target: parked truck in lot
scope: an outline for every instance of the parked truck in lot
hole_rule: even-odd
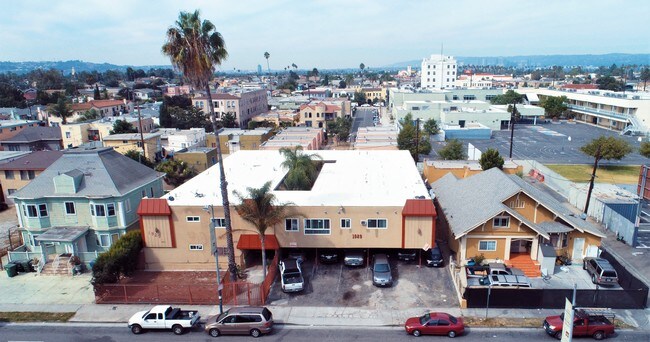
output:
[[[185,330],[193,327],[199,323],[200,318],[198,311],[184,310],[167,305],[157,305],[150,310],[137,312],[128,320],[128,326],[133,334],[139,334],[145,330],[152,329],[171,329],[177,335],[181,335]]]
[[[591,336],[597,340],[601,340],[614,333],[615,328],[613,321],[615,316],[611,310],[607,309],[576,308],[574,313],[573,336]],[[548,334],[558,339],[562,339],[562,333],[564,317],[564,313],[558,316],[549,316],[544,320],[543,327]]]
[[[298,292],[303,291],[304,287],[304,280],[300,266],[301,262],[299,259],[285,259],[279,263],[281,283],[281,287],[283,292]]]
[[[515,268],[506,267],[503,263],[491,263],[486,266],[465,266],[467,277],[470,278],[474,277],[477,278],[481,278],[490,275],[506,275],[525,276],[522,270]]]

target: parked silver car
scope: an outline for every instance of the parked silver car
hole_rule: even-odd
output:
[[[344,264],[347,266],[363,266],[364,264],[364,251],[360,250],[346,250],[345,253],[344,260]]]
[[[588,257],[584,259],[583,269],[587,271],[591,275],[591,279],[594,284],[603,285],[618,285],[618,276],[616,271],[607,259],[599,258]]]
[[[376,254],[373,258],[372,268],[373,276],[373,284],[376,286],[385,286],[389,287],[392,286],[393,282],[390,265],[386,254]]]

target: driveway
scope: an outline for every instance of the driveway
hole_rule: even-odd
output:
[[[406,309],[414,307],[458,307],[458,302],[454,292],[454,288],[447,268],[430,268],[412,263],[399,262],[394,257],[390,260],[394,282],[393,288],[378,288],[372,284],[372,273],[369,267],[352,268],[345,266],[341,263],[328,265],[324,264],[316,265],[308,260],[303,265],[303,270],[306,282],[306,288],[302,293],[288,294],[281,292],[279,281],[274,284],[269,297],[269,305],[312,306],[334,306],[367,307],[387,310]]]

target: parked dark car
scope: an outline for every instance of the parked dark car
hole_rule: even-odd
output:
[[[339,253],[337,250],[331,249],[324,249],[319,251],[319,261],[322,263],[338,263],[339,261]]]
[[[435,246],[429,250],[426,254],[427,266],[434,267],[439,267],[444,265],[444,261],[442,253],[439,247]]]
[[[412,334],[414,336],[419,336],[423,334],[436,335],[446,335],[453,338],[464,333],[464,326],[462,318],[453,316],[446,313],[432,312],[419,317],[413,317],[408,319],[405,324],[405,329],[408,334]]]
[[[346,250],[345,252],[344,263],[346,266],[364,266],[365,262],[365,257],[364,259],[365,252],[362,250],[356,250],[352,249],[354,250]]]
[[[400,249],[397,254],[398,260],[407,261],[407,262],[414,261],[416,260],[417,256],[417,250],[413,249]]]

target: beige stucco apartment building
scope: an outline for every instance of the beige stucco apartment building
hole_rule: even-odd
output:
[[[239,204],[235,191],[245,195],[248,187],[258,188],[270,180],[273,193],[281,203],[292,203],[293,213],[282,223],[267,231],[266,246],[270,250],[276,247],[309,249],[324,248],[425,248],[434,244],[436,215],[433,203],[408,151],[329,151],[317,151],[324,163],[315,183],[310,191],[285,191],[278,187],[288,171],[281,166],[284,159],[278,151],[238,151],[224,160],[230,202],[233,206]],[[210,253],[210,222],[213,208],[220,255],[225,256],[226,245],[223,208],[219,185],[219,166],[215,165],[160,199],[144,200],[138,211],[141,216],[141,227],[145,242],[144,252],[147,270],[214,270],[214,258]],[[244,263],[245,250],[260,249],[260,243],[253,226],[241,219],[235,210],[231,208],[232,225],[234,232],[235,255],[239,264]],[[223,256],[219,261],[222,268],[228,263]]]
[[[114,134],[103,138],[103,143],[105,147],[113,147],[118,152],[125,155],[128,151],[133,150],[144,152],[147,159],[153,162],[159,160],[162,156],[161,133],[146,133],[142,135],[138,133]],[[143,148],[142,140],[144,140],[144,146]]]
[[[217,93],[211,94],[215,115],[218,122],[227,113],[235,115],[236,121],[240,128],[246,128],[249,121],[254,117],[267,111],[268,105],[267,92],[263,89],[259,89],[235,94]],[[208,115],[209,108],[207,96],[200,96],[192,99],[193,105]]]

